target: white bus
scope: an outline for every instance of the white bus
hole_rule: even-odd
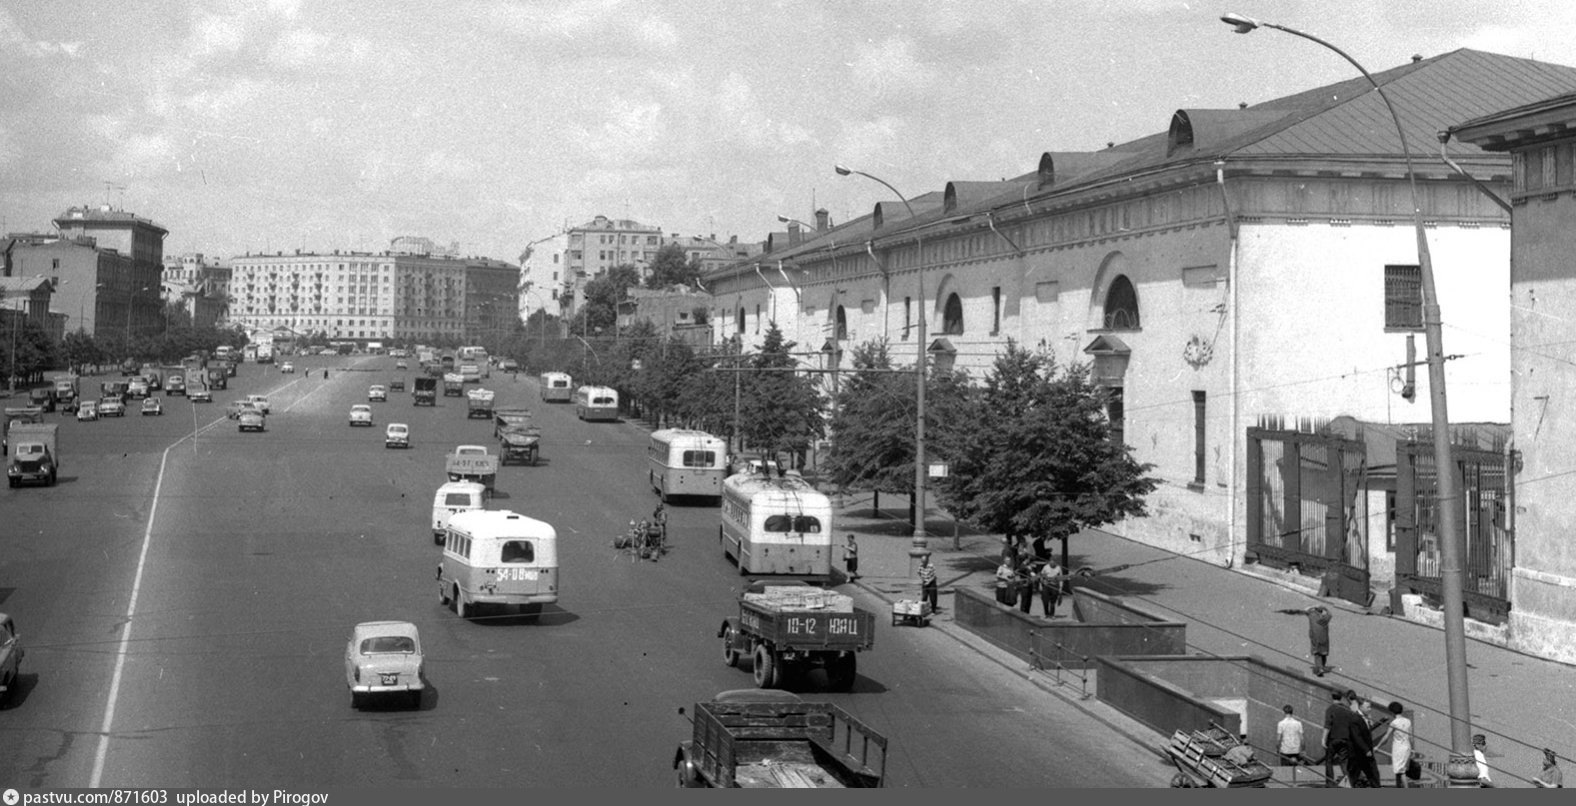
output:
[[[608,387],[594,386],[581,386],[576,392],[575,400],[578,418],[582,420],[595,421],[618,421],[618,398],[616,390]]]
[[[722,495],[722,483],[726,474],[727,446],[723,440],[703,431],[678,429],[663,429],[652,432],[648,449],[649,480],[653,489],[664,503],[674,495],[717,497]]]
[[[479,377],[490,380],[490,364],[485,346],[462,346],[456,350],[456,364],[475,364],[478,370]]]
[[[540,397],[545,402],[572,402],[574,395],[571,375],[561,372],[545,372],[540,377]]]
[[[460,618],[475,617],[481,605],[513,606],[528,612],[539,612],[542,605],[557,602],[559,593],[558,560],[555,529],[547,523],[510,511],[471,510],[455,513],[449,518],[438,574],[439,597],[442,605],[452,604]]]
[[[723,483],[720,536],[725,554],[737,559],[740,574],[784,574],[814,576],[830,576],[832,554],[832,502],[796,474],[782,477],[742,473],[727,477]]]

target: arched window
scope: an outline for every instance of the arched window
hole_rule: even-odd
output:
[[[846,312],[844,306],[838,305],[836,309],[835,318],[835,339],[840,340],[846,340],[848,337]]]
[[[745,309],[741,306],[737,309],[736,316],[736,332],[741,334],[745,332]]]
[[[1139,330],[1140,324],[1139,305],[1135,288],[1125,275],[1119,275],[1112,280],[1107,292],[1104,307],[1104,327],[1109,330]]]
[[[960,297],[955,293],[948,296],[943,311],[943,333],[947,335],[960,335],[964,333],[964,326],[963,311]]]

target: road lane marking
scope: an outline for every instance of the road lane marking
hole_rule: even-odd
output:
[[[116,660],[89,784],[89,788],[99,788],[105,766],[121,681],[130,641],[134,617],[138,601],[153,529],[155,524],[162,485],[170,453],[188,438],[195,444],[199,435],[213,429],[229,418],[217,418],[205,426],[195,427],[196,405],[192,403],[194,414],[194,430],[169,445],[163,451],[138,560],[129,602],[122,623],[122,634],[116,652]],[[272,391],[281,391],[301,380],[296,378]]]

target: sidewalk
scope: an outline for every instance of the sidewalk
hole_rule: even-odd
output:
[[[1121,572],[1077,583],[1142,605],[1146,610],[1187,623],[1189,651],[1196,654],[1255,655],[1270,663],[1304,671],[1310,666],[1306,618],[1275,613],[1280,608],[1303,608],[1317,601],[1332,609],[1330,662],[1336,668],[1323,679],[1350,688],[1382,705],[1396,699],[1415,711],[1415,748],[1431,761],[1443,761],[1449,754],[1450,734],[1443,631],[1432,627],[1370,612],[1342,600],[1316,597],[1302,586],[1251,566],[1230,568],[1161,550],[1098,531],[1077,534],[1069,543],[1070,566],[1100,569],[1128,565]],[[1488,735],[1488,761],[1499,786],[1528,787],[1542,765],[1541,747],[1553,748],[1563,761],[1576,755],[1576,668],[1469,639],[1467,649],[1472,732]],[[960,529],[955,545],[953,522],[932,511],[927,523],[928,546],[938,573],[941,613],[930,623],[971,649],[1023,673],[1045,690],[1066,699],[1141,744],[1158,750],[1166,738],[1093,698],[1080,699],[1078,683],[1058,687],[1046,673],[1030,672],[1022,661],[953,623],[952,592],[964,586],[991,596],[1002,544],[1001,537]],[[886,601],[918,598],[918,585],[909,554],[912,547],[905,497],[883,494],[879,513],[872,510],[870,494],[843,496],[833,546],[842,546],[845,533],[855,533],[860,549],[861,577],[856,584]],[[833,566],[843,568],[840,549]]]

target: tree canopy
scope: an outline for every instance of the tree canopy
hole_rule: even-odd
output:
[[[701,277],[701,268],[698,261],[691,261],[686,257],[683,247],[676,243],[668,243],[659,249],[651,262],[645,286],[650,289],[662,289],[674,286],[690,287]]]

